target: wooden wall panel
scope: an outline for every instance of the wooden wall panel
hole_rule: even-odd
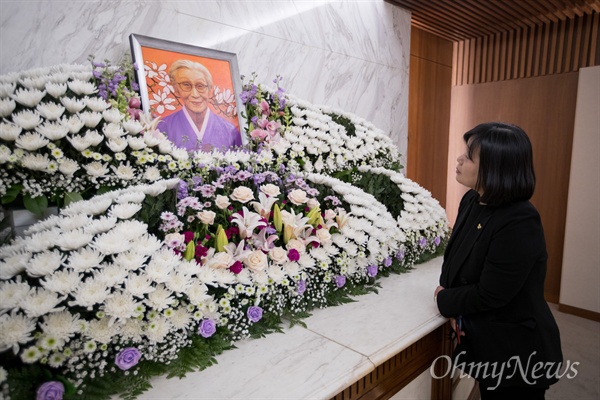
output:
[[[597,11],[572,18],[554,19],[542,24],[517,27],[513,30],[500,32],[475,39],[469,39],[457,42],[459,52],[454,65],[453,85],[459,85],[483,83],[572,72],[576,72],[581,68],[600,64],[600,16]]]
[[[408,150],[406,172],[406,176],[419,184],[431,192],[434,198],[438,199],[443,207],[446,197],[446,177],[448,134],[450,114],[450,96],[452,81],[452,64],[453,52],[452,42],[442,39],[413,27],[411,31],[411,55],[409,81]]]
[[[549,256],[545,291],[547,300],[555,303],[559,301],[561,267],[562,259],[573,132],[577,89],[578,73],[564,73],[549,76],[472,85],[456,86],[452,88],[452,93],[448,163],[448,178],[446,208],[451,224],[455,221],[459,200],[466,190],[455,181],[455,172],[456,159],[464,149],[462,139],[463,133],[480,123],[492,121],[500,121],[513,123],[522,127],[530,136],[534,151],[534,160],[537,178],[537,187],[532,201],[539,210],[545,230]]]

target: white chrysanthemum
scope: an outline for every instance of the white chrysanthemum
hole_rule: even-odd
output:
[[[64,261],[67,256],[57,250],[51,251],[47,250],[37,254],[28,262],[26,269],[29,276],[38,277],[49,275],[58,269]]]
[[[0,82],[0,98],[4,98],[8,97],[14,93],[16,87],[16,83]]]
[[[62,124],[66,126],[71,134],[75,134],[81,131],[81,130],[84,126],[84,122],[76,115],[72,115],[72,116],[68,118],[64,118],[64,116],[61,120]]]
[[[179,293],[184,293],[187,289],[191,283],[188,276],[184,274],[179,273],[171,274],[170,279],[165,283],[168,288],[174,292]]]
[[[191,305],[199,305],[213,298],[208,294],[208,289],[206,285],[202,283],[197,279],[190,280],[190,285],[187,289],[185,293],[189,300]]]
[[[194,321],[193,320],[193,316],[186,309],[182,307],[174,310],[169,319],[171,323],[175,329],[180,330],[189,329]]]
[[[77,114],[78,113],[85,108],[85,103],[81,100],[75,98],[65,97],[61,97],[60,102],[66,107],[67,111],[68,111],[73,114]]]
[[[155,197],[165,192],[169,187],[169,185],[163,180],[156,182],[151,185],[146,185],[141,187],[140,189],[147,195],[152,196],[150,197]]]
[[[46,92],[53,97],[57,99],[61,97],[66,93],[67,89],[67,85],[64,83],[47,82],[45,86]]]
[[[117,218],[109,216],[101,216],[100,218],[92,220],[88,225],[84,227],[84,231],[86,234],[95,235],[101,233],[106,232],[113,228],[117,222]]]
[[[129,203],[122,204],[116,204],[112,206],[109,212],[109,215],[114,216],[120,219],[128,219],[132,217],[139,211],[141,210],[142,206],[141,204]]]
[[[17,102],[27,107],[33,107],[40,103],[42,99],[46,94],[46,92],[35,89],[19,89],[10,97]]]
[[[116,199],[116,202],[120,204],[123,203],[129,203],[127,202],[136,203],[142,203],[145,198],[145,194],[136,187],[134,187],[123,192],[123,194]]]
[[[85,126],[89,128],[95,128],[99,123],[102,119],[102,114],[97,112],[94,112],[86,111],[79,114],[79,118],[83,121]]]
[[[91,278],[88,278],[85,282],[81,283],[71,295],[75,300],[69,302],[69,306],[91,307],[96,304],[103,303],[110,293],[110,289],[104,283]]]
[[[299,274],[301,269],[299,264],[295,262],[287,262],[282,266],[288,276],[295,276]]]
[[[2,367],[0,367],[0,385],[4,383],[7,379],[8,375],[6,370]]]
[[[0,99],[0,118],[7,117],[13,112],[16,107],[16,104],[14,100],[10,99]]]
[[[40,325],[43,331],[46,335],[53,336],[63,340],[73,337],[79,330],[80,324],[79,314],[74,315],[67,311],[60,311],[62,312],[52,313],[44,316],[43,321]]]
[[[18,138],[20,133],[21,133],[22,129],[21,127],[15,124],[2,122],[0,125],[0,139],[7,141],[14,141]]]
[[[160,170],[156,167],[149,167],[144,171],[143,178],[148,181],[153,182],[158,180],[162,178],[161,177]]]
[[[75,149],[81,152],[82,152],[92,146],[92,142],[84,136],[81,136],[78,135],[74,136],[68,136],[67,139]]]
[[[124,180],[132,180],[136,178],[135,171],[133,167],[131,166],[129,162],[125,163],[127,164],[120,163],[118,167],[112,166],[111,167],[111,168],[117,177]]]
[[[156,260],[152,259],[148,264],[145,269],[147,276],[154,281],[160,283],[168,282],[171,278],[171,274],[173,271],[173,267],[167,264],[163,264]]]
[[[63,114],[65,110],[65,107],[56,103],[52,102],[45,102],[39,104],[36,109],[39,113],[43,117],[48,120],[56,120],[60,118]]]
[[[163,247],[163,242],[156,237],[155,236],[146,234],[136,240],[132,243],[131,250],[133,252],[144,255],[151,255]]]
[[[0,315],[4,310],[8,310],[17,306],[24,297],[28,295],[31,288],[27,282],[22,282],[21,278],[19,275],[15,281],[0,281]]]
[[[286,277],[286,274],[284,270],[281,266],[275,264],[271,264],[268,268],[267,274],[274,282],[279,283]]]
[[[27,263],[31,257],[31,253],[20,253],[15,255],[7,257],[2,261],[0,261],[0,279],[9,279],[17,275],[25,270]]]
[[[97,342],[104,344],[108,344],[112,339],[120,334],[121,325],[115,324],[110,324],[110,318],[102,318],[104,319],[91,321],[88,328],[84,335]]]
[[[48,80],[47,71],[40,70],[39,72],[34,70],[30,70],[21,74],[26,76],[18,82],[24,87],[28,89],[33,89],[40,90],[45,88],[45,84]]]
[[[106,143],[109,148],[114,152],[116,153],[124,151],[127,146],[128,146],[128,142],[125,138],[121,137],[116,137],[118,138],[113,138],[108,140]]]
[[[12,115],[12,121],[17,125],[26,130],[30,130],[33,129],[40,124],[42,120],[40,116],[37,112],[29,110],[25,110],[18,113]]]
[[[139,304],[138,302],[134,301],[133,296],[127,293],[117,291],[108,297],[105,302],[105,311],[107,316],[111,317],[111,320],[116,320],[123,321],[136,316],[137,315],[136,308]]]
[[[47,138],[53,141],[59,140],[67,136],[69,132],[68,126],[64,125],[60,122],[46,122],[43,124],[38,126],[35,130],[42,135]]]
[[[145,142],[148,147],[153,147],[168,139],[160,131],[156,130],[152,131],[148,131],[144,132],[143,137]]]
[[[86,132],[85,138],[93,145],[91,146],[95,146],[101,143],[104,139],[104,137],[100,134],[99,134],[97,130],[91,130]]]
[[[147,294],[155,290],[151,280],[147,275],[143,274],[138,275],[130,273],[125,283],[125,289],[134,296],[142,298]]]
[[[48,313],[57,311],[61,311],[65,307],[58,307],[61,302],[65,299],[65,296],[60,296],[56,293],[47,290],[39,287],[31,290],[28,296],[25,297],[20,303],[20,308],[30,317],[39,317]]]
[[[46,146],[49,142],[49,140],[38,133],[32,132],[27,132],[27,133],[20,135],[17,139],[15,143],[17,147],[21,148],[28,151],[35,151]]]
[[[146,305],[158,311],[161,311],[165,309],[175,302],[175,298],[171,295],[173,294],[170,290],[166,288],[164,284],[160,284],[156,286],[155,290],[147,295],[147,299],[145,301]]]
[[[96,196],[86,202],[85,205],[86,212],[92,215],[98,215],[103,213],[109,208],[113,201],[108,197]]]
[[[123,122],[123,126],[128,133],[134,135],[140,133],[144,128],[141,123],[135,120],[131,119]]]
[[[127,277],[128,271],[121,268],[120,266],[113,263],[105,263],[100,265],[100,268],[94,272],[94,276],[97,280],[102,282],[108,287],[114,287],[121,284],[125,281]]]
[[[185,148],[174,148],[171,154],[174,159],[180,161],[188,160],[189,159],[189,155]]]
[[[97,236],[91,244],[91,247],[102,253],[106,255],[114,254],[129,250],[131,244],[127,241],[124,241],[118,233],[114,233],[112,230],[108,232]]]
[[[102,112],[107,109],[111,105],[102,98],[100,97],[85,97],[83,100],[88,108],[93,111],[98,112]]]
[[[85,232],[83,228],[76,229],[66,232],[62,232],[56,240],[56,244],[60,249],[65,251],[72,250],[76,250],[90,243],[93,239],[93,235]]]
[[[120,124],[118,123],[110,123],[105,125],[102,129],[105,136],[110,139],[114,139],[119,138],[127,134],[122,128]]]
[[[59,170],[63,175],[71,177],[76,171],[80,169],[80,167],[78,163],[72,159],[64,158],[60,164],[59,165]]]
[[[67,83],[70,90],[79,95],[88,95],[98,92],[95,84],[91,82],[84,81],[76,79]]]
[[[195,275],[198,271],[200,267],[195,260],[189,260],[189,261],[181,259],[180,261],[178,258],[178,263],[176,267],[174,268],[176,269],[178,273],[183,274],[189,277]]]
[[[147,147],[143,137],[141,136],[136,136],[138,137],[132,136],[128,136],[127,139],[129,147],[134,150],[141,150]]]
[[[107,164],[96,161],[90,163],[83,166],[86,171],[90,176],[95,177],[102,177],[109,173],[109,169],[107,166]]]
[[[299,259],[298,262],[303,268],[310,268],[314,266],[315,266],[315,259],[313,258],[308,254],[301,254]]]
[[[75,252],[71,252],[68,261],[67,266],[78,272],[83,272],[98,266],[101,264],[105,256],[98,251],[97,251],[88,247],[79,250]]]
[[[144,332],[144,328],[145,324],[141,321],[135,318],[130,318],[125,323],[120,326],[121,336],[125,341],[131,341],[135,343],[140,343],[143,339]]]
[[[172,330],[172,326],[169,320],[163,317],[159,317],[149,322],[147,326],[146,332],[146,336],[150,342],[160,343],[164,341],[169,332]]]
[[[112,123],[117,123],[122,119],[122,115],[118,109],[114,108],[111,108],[104,111],[103,112],[103,117],[107,122]]]
[[[54,292],[61,294],[67,294],[75,290],[81,281],[81,277],[79,275],[76,271],[68,270],[61,270],[63,271],[58,271],[48,276],[43,280],[40,281],[41,285],[48,290]]]
[[[35,320],[28,317],[13,310],[10,314],[6,314],[0,315],[0,352],[3,352],[9,349],[12,349],[14,354],[18,353],[20,346],[27,343],[33,339],[31,335],[35,328]]]
[[[11,158],[12,153],[10,149],[6,146],[4,145],[0,145],[0,164],[8,162]]]

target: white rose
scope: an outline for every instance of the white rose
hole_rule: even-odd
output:
[[[292,203],[296,205],[300,205],[306,203],[308,200],[306,196],[306,192],[300,189],[295,189],[288,194],[288,198]]]
[[[275,197],[279,195],[280,195],[280,190],[278,186],[271,184],[265,184],[267,185],[263,185],[260,187],[260,191],[271,197]]]
[[[229,200],[226,196],[221,195],[217,195],[215,203],[219,209],[224,209],[228,207],[231,204]]]
[[[212,225],[214,222],[215,216],[216,216],[215,212],[211,211],[208,211],[204,210],[204,211],[197,213],[197,215],[201,222],[208,225]]]
[[[244,263],[248,268],[254,272],[258,272],[264,270],[267,266],[267,258],[265,254],[260,250],[255,250],[245,259]]]
[[[297,239],[292,239],[290,240],[289,240],[286,246],[288,250],[295,249],[301,254],[304,254],[306,249],[306,245],[301,241]]]
[[[312,198],[308,200],[307,204],[310,209],[312,209],[319,206],[320,204],[318,200],[314,198]]]
[[[268,252],[269,256],[273,262],[277,263],[278,264],[282,264],[288,261],[287,251],[281,247],[275,247]]]
[[[334,219],[337,215],[336,212],[330,209],[326,209],[324,217],[325,217],[325,220],[330,220]]]
[[[246,203],[254,199],[254,195],[251,189],[247,188],[249,187],[240,186],[240,187],[235,188],[233,192],[230,196],[231,199],[238,201],[242,203]]]
[[[332,238],[331,239],[331,235],[328,230],[329,229],[318,229],[316,232],[316,236],[319,240],[322,243],[326,244],[330,242]]]
[[[217,252],[214,256],[210,258],[206,264],[206,266],[216,269],[226,269],[230,267],[233,263],[233,257],[229,253],[225,252]]]

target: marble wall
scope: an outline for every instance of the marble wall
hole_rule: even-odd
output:
[[[357,114],[388,133],[399,147],[402,154],[406,154],[407,138],[410,14],[382,0],[307,1],[303,0],[218,0],[214,1],[100,0],[71,1],[55,0],[1,0],[0,5],[0,74],[62,63],[85,63],[90,53],[101,59],[118,60],[129,51],[129,35],[133,33],[171,41],[236,53],[241,74],[249,76],[255,71],[259,82],[271,86],[276,75],[283,76],[282,86],[286,91],[314,104],[329,106]]]

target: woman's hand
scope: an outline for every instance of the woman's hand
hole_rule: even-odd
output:
[[[454,332],[458,332],[457,321],[457,319],[455,318],[450,318],[450,320],[451,326]],[[460,336],[465,336],[465,332],[462,329],[462,327],[460,327]]]
[[[444,290],[444,287],[443,286],[439,286],[435,289],[434,296],[434,302],[437,302],[437,296],[440,291]]]

